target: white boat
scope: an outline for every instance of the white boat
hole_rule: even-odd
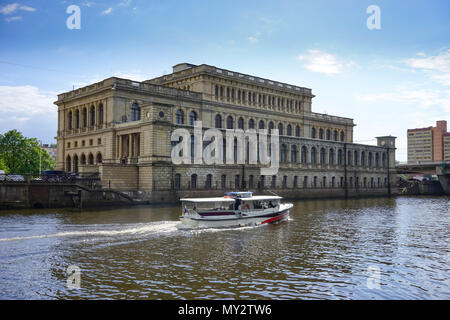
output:
[[[182,202],[183,211],[180,217],[181,223],[177,228],[182,229],[224,228],[231,227],[253,226],[271,223],[276,223],[287,220],[293,204],[280,202],[282,198],[278,196],[253,196],[251,192],[231,192],[222,197],[200,198],[183,198],[179,200]]]

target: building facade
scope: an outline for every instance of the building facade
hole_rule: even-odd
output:
[[[219,194],[226,190],[241,189],[273,189],[290,195],[327,193],[341,195],[366,194],[387,194],[392,181],[395,163],[395,136],[378,137],[378,146],[363,145],[353,143],[353,119],[312,112],[313,95],[310,89],[231,71],[204,64],[199,66],[183,63],[173,67],[173,73],[143,82],[139,82],[113,77],[79,89],[61,94],[55,103],[58,107],[57,169],[85,174],[99,173],[103,186],[131,193],[137,196],[155,201],[176,200],[178,196],[192,193]],[[261,165],[239,164],[210,165],[202,164],[172,164],[171,153],[172,148],[171,135],[176,128],[187,129],[193,136],[195,121],[202,121],[203,130],[217,128],[223,132],[234,129],[279,130],[280,140],[280,168],[276,176],[264,176],[260,174]]]
[[[448,151],[445,143],[447,135],[447,124],[446,120],[436,121],[436,127],[432,127],[413,129],[408,129],[407,133],[408,135],[408,162],[412,163],[419,162],[434,162],[446,160],[445,158]]]

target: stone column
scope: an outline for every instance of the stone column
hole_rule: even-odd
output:
[[[119,145],[118,155],[119,161],[122,157],[122,145],[123,147],[122,142],[123,144],[122,140],[122,136],[120,135],[118,135]]]
[[[128,151],[129,149],[128,155],[129,159],[132,155],[132,134],[129,134],[128,137],[129,137],[128,140]]]

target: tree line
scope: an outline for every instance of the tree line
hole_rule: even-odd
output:
[[[15,130],[11,130],[3,134],[0,134],[0,170],[4,170],[6,174],[30,174],[34,176],[38,176],[40,171],[51,170],[55,167],[55,161],[46,150],[41,148],[37,139],[24,137],[21,132]]]

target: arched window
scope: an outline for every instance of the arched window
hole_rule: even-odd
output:
[[[67,172],[71,172],[72,168],[72,163],[70,155],[68,155],[66,161],[66,170]]]
[[[327,128],[326,135],[326,140],[331,140],[331,131],[328,129]]]
[[[241,116],[238,120],[238,129],[242,129],[243,131],[244,127],[244,120]]]
[[[373,155],[370,151],[368,155],[368,167],[372,167],[373,163]]]
[[[317,148],[313,147],[311,149],[311,162],[312,164],[316,164],[316,149]]]
[[[338,135],[337,130],[334,130],[333,135],[333,140],[336,141],[338,140]]]
[[[219,93],[219,89],[218,85],[215,85],[215,97],[218,97]]]
[[[234,120],[232,116],[228,116],[227,119],[227,129],[233,129],[234,127]]]
[[[323,129],[320,128],[319,131],[319,139],[323,139]]]
[[[307,164],[307,150],[306,146],[302,146],[301,151],[301,163],[305,164],[306,162]]]
[[[292,128],[290,124],[288,124],[286,134],[288,136],[292,136]]]
[[[316,136],[316,129],[313,127],[311,130],[311,138],[314,138],[315,140]]]
[[[86,156],[83,154],[82,153],[81,160],[81,164],[84,165],[86,164]]]
[[[215,128],[222,128],[222,118],[220,114],[217,114],[215,118]]]
[[[354,166],[357,166],[358,164],[358,151],[355,150],[354,153]]]
[[[102,154],[100,153],[98,153],[96,159],[97,164],[103,163],[102,162]]]
[[[264,129],[265,125],[263,120],[260,120],[259,123],[258,128],[260,129]]]
[[[131,107],[131,121],[136,121],[140,120],[140,108],[138,104],[137,103],[133,103]]]
[[[83,126],[84,128],[87,127],[87,108],[83,108]]]
[[[252,189],[254,188],[254,175],[249,175],[248,186],[251,190]]]
[[[211,189],[212,187],[212,174],[208,174],[206,177],[205,186],[207,189]]]
[[[251,129],[255,129],[255,121],[252,119],[250,119],[248,124],[248,128]]]
[[[363,150],[361,153],[361,166],[365,167],[364,166],[366,165],[365,153]]]
[[[190,185],[191,183],[191,189],[196,189],[197,187],[197,174],[193,174],[191,175],[191,179],[190,183],[191,181]]]
[[[331,165],[334,165],[334,157],[335,159],[334,153],[334,149],[330,149],[329,152],[329,162],[327,162]]]
[[[300,137],[300,126],[297,125],[295,129],[295,135],[296,137]]]
[[[184,124],[184,111],[182,109],[178,109],[176,113],[176,124]]]
[[[340,141],[343,142],[344,142],[344,136],[345,138],[343,130],[340,134]]]
[[[274,128],[274,124],[271,120],[269,123],[269,128],[268,126],[269,130],[269,133],[271,133]]]
[[[226,175],[222,175],[221,178],[221,187],[222,189],[226,189]]]
[[[297,149],[296,145],[292,145],[291,148],[291,163],[297,163]]]
[[[319,163],[321,164],[325,164],[325,149],[323,148],[320,149],[320,154]]]
[[[90,153],[88,157],[88,164],[90,165],[94,165],[94,157],[92,153]]]
[[[80,128],[80,111],[78,110],[76,110],[75,115],[75,126],[77,129]]]
[[[382,155],[382,167],[386,167],[386,155],[384,152]]]
[[[191,111],[189,114],[189,122],[190,126],[194,126],[195,125],[195,121],[197,121],[197,113],[195,111]]]
[[[73,162],[73,172],[78,172],[78,156],[76,155],[74,155]]]
[[[72,124],[73,118],[73,116],[72,111],[70,111],[68,116],[69,120],[68,118],[68,125],[70,131],[73,127],[73,122]]]
[[[103,104],[101,104],[99,105],[98,116],[98,122],[99,124],[103,124],[104,116],[104,109]]]
[[[91,106],[90,113],[90,125],[93,126],[95,125],[95,107],[93,106]]]
[[[375,156],[375,167],[378,168],[379,166],[379,153],[376,153]]]
[[[181,188],[181,175],[179,174],[175,174],[174,184],[174,188],[177,190],[180,190]]]
[[[280,148],[280,161],[281,163],[285,163],[287,159],[286,160],[287,152],[287,148],[285,144],[282,144]]]
[[[338,165],[342,165],[343,163],[343,152],[340,148],[338,151],[338,156],[337,163]]]
[[[347,162],[350,166],[351,164],[351,151],[349,150],[347,154]]]
[[[279,135],[283,135],[283,124],[281,123],[279,123],[278,126]]]

